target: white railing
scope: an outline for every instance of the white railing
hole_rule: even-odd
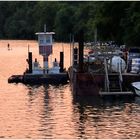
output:
[[[109,91],[108,92],[110,91],[109,84],[110,84],[108,75],[108,71],[106,58],[104,58],[105,71],[105,91]]]

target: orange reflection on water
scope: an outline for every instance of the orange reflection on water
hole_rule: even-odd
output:
[[[52,111],[50,111],[46,114],[46,103],[45,99],[44,99],[46,95],[44,91],[44,87],[30,88],[21,84],[8,84],[7,81],[8,77],[14,74],[22,74],[26,68],[27,64],[26,60],[28,56],[28,45],[30,50],[33,54],[33,61],[36,57],[42,66],[42,56],[39,56],[38,51],[38,45],[36,41],[6,40],[0,41],[1,50],[0,61],[1,67],[0,71],[1,73],[0,78],[1,90],[0,88],[1,93],[0,100],[0,127],[1,125],[0,134],[0,138],[38,138],[42,138],[44,136],[50,137],[50,135],[55,136],[55,132],[54,134],[55,128],[58,132],[62,133],[63,130],[59,129],[63,126],[62,128],[66,128],[63,125],[68,125],[63,122],[71,122],[70,118],[66,117],[68,121],[64,120],[65,113],[60,114],[61,108],[61,98],[58,96],[56,99],[60,102],[60,106],[56,106],[57,102],[53,103],[54,98],[50,97],[54,95],[51,88],[49,101],[48,108],[51,109],[52,107]],[[59,62],[60,51],[62,51],[62,44],[54,43],[54,49],[55,57],[50,55],[50,60],[52,60],[56,57]],[[69,96],[62,94],[63,98],[68,98],[66,100],[68,112],[71,112],[71,108]],[[49,125],[44,125],[48,122],[44,120],[49,118],[50,114],[52,114],[49,121],[48,119]],[[48,132],[48,126],[51,131],[51,126],[53,131],[48,133],[44,134],[46,128],[47,133]],[[12,49],[8,51],[7,44],[8,42]],[[67,64],[66,67],[68,67],[68,60],[63,65]],[[63,44],[63,47],[67,47],[67,44]],[[54,119],[57,121],[50,122]],[[62,106],[66,103],[62,102]],[[45,119],[44,116],[46,115],[48,115]],[[55,118],[56,116],[59,118]]]
[[[118,139],[123,138],[140,138],[140,98],[138,97],[132,99],[128,98],[127,100],[125,97],[124,101],[120,98],[112,100],[108,99],[107,100],[101,99],[97,100],[92,97],[74,97],[71,92],[69,84],[65,85],[56,86],[46,85],[36,85],[32,86],[20,84],[8,84],[7,80],[10,75],[17,74],[22,74],[27,66],[26,60],[28,56],[28,44],[30,47],[30,49],[33,53],[33,61],[36,57],[42,66],[42,56],[39,56],[38,51],[38,46],[37,41],[20,41],[6,40],[4,41],[0,41],[0,86],[1,84],[0,93],[0,138],[64,138],[62,139],[69,138],[91,138],[93,139],[98,138],[105,139],[114,138]],[[59,57],[60,51],[64,50],[64,65],[67,69],[70,64],[70,48],[69,44],[61,43],[54,43],[54,48],[53,55],[48,58],[53,61],[55,56],[59,62]],[[8,51],[7,47],[7,43],[9,43],[12,50]]]

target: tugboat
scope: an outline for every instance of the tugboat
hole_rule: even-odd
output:
[[[15,83],[21,82],[27,84],[38,84],[42,83],[49,84],[60,84],[67,83],[68,81],[68,76],[67,71],[64,70],[64,61],[63,63],[64,56],[63,52],[60,52],[60,63],[57,62],[56,57],[51,68],[49,68],[48,63],[48,58],[51,53],[52,55],[53,41],[52,36],[56,33],[52,32],[46,32],[44,29],[44,32],[39,32],[35,34],[38,36],[39,52],[39,54],[43,56],[43,68],[40,67],[39,63],[36,58],[34,63],[33,61],[32,63],[32,52],[28,51],[28,57],[27,61],[28,63],[28,67],[24,73],[23,75],[11,75],[13,76],[9,77],[8,82],[10,83],[17,82]]]

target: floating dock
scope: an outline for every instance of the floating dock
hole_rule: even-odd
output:
[[[52,74],[42,75],[43,74],[38,75],[40,74],[36,75],[29,74],[21,75],[12,75],[12,76],[8,78],[8,83],[17,83],[32,84],[64,84],[68,83],[68,80],[69,78],[67,73],[63,73],[59,74]]]
[[[67,71],[64,68],[64,53],[62,52],[60,52],[60,62],[57,61],[55,57],[55,61],[54,59],[52,66],[49,66],[48,63],[48,58],[50,54],[51,56],[53,49],[53,42],[52,35],[56,33],[52,32],[46,32],[46,27],[45,27],[43,32],[36,33],[38,36],[39,54],[43,56],[43,66],[42,68],[37,60],[37,57],[33,63],[32,56],[32,52],[29,51],[29,47],[28,50],[28,59],[26,60],[28,63],[28,67],[24,73],[23,75],[12,75],[12,76],[8,78],[8,83],[17,83],[32,84],[43,84],[41,83],[48,84],[62,84],[67,83],[69,78],[68,75]]]

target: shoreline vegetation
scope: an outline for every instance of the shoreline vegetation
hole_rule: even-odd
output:
[[[78,37],[77,35],[81,28],[84,32],[84,38],[86,42],[90,42],[94,41],[95,36],[94,35],[97,31],[97,40],[100,41],[111,41],[111,40],[115,41],[119,44],[124,44],[128,46],[139,46],[140,42],[139,37],[140,39],[140,22],[139,18],[140,12],[140,3],[136,1],[1,1],[0,4],[0,39],[18,39],[22,40],[31,39],[36,39],[34,33],[39,31],[43,31],[45,23],[48,31],[53,31],[56,33],[54,39],[58,42],[69,42],[70,38],[70,34],[74,36],[76,42]]]

